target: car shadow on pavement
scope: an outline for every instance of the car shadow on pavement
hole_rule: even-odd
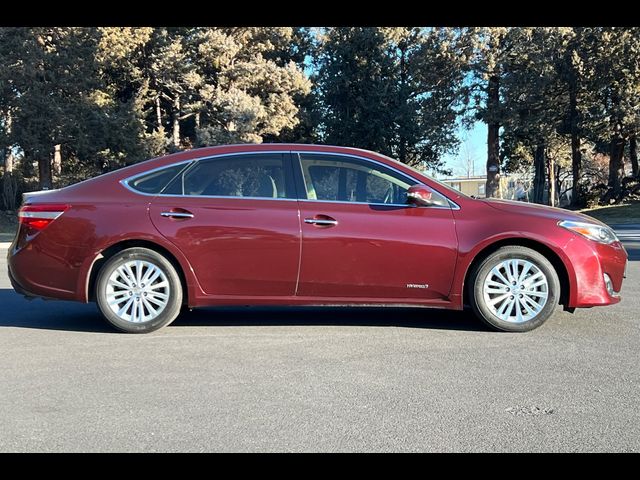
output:
[[[489,330],[469,312],[465,312],[415,307],[298,307],[221,307],[197,309],[185,312],[171,325],[176,327],[209,325],[214,326],[376,326],[381,327],[386,326],[410,328],[482,331]]]
[[[0,327],[11,327],[71,331],[88,332],[110,332],[114,331],[101,317],[95,304],[83,304],[75,302],[35,299],[28,300],[11,289],[3,288],[0,292]]]
[[[215,307],[183,312],[168,328],[175,328],[205,326],[348,326],[389,326],[413,328],[479,331],[489,330],[469,312],[452,311],[414,307],[238,307]],[[115,331],[101,316],[95,304],[86,304],[62,301],[27,300],[10,289],[0,289],[0,328],[7,327],[102,333],[114,333]]]

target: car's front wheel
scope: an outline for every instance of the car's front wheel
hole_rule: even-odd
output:
[[[560,295],[560,285],[558,276],[553,266],[545,256],[534,250],[520,246],[506,246],[497,250],[475,266],[470,275],[469,289],[469,297],[472,308],[478,317],[490,326],[499,330],[514,332],[530,331],[542,325],[553,313],[558,303]]]
[[[182,291],[180,279],[173,265],[163,256],[154,250],[143,248],[129,248],[114,255],[100,269],[96,283],[96,300],[101,313],[117,329],[131,333],[147,333],[168,325],[179,315],[182,302]]]

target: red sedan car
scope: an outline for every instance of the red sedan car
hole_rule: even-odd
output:
[[[150,332],[171,323],[184,307],[223,305],[405,305],[457,309],[469,304],[478,317],[494,328],[509,331],[528,331],[541,325],[561,303],[566,310],[618,303],[628,255],[611,229],[591,217],[564,210],[515,202],[470,198],[389,157],[358,149],[315,145],[265,144],[224,146],[192,150],[146,161],[58,190],[28,194],[19,212],[20,228],[8,254],[9,275],[16,290],[25,295],[96,303],[104,316],[116,328],[129,332]]]

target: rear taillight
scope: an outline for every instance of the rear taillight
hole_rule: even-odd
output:
[[[68,209],[69,205],[59,204],[37,204],[35,205],[25,205],[19,209],[18,214],[19,223],[27,228],[29,234],[34,234],[44,229],[54,221]]]

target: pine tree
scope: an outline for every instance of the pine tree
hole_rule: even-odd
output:
[[[465,57],[460,54],[458,37],[455,31],[449,29],[340,27],[326,30],[321,39],[318,67],[317,89],[321,107],[321,128],[325,143],[354,146],[381,152],[409,164],[442,170],[442,154],[455,150],[458,144],[455,130],[462,89]]]
[[[293,128],[299,121],[296,99],[309,93],[311,84],[298,65],[291,58],[291,45],[295,31],[291,28],[260,28],[232,28],[202,29],[195,37],[198,55],[197,59],[200,72],[206,82],[200,91],[203,107],[196,134],[198,144],[240,143],[249,142],[261,143],[264,138],[278,136],[283,130]]]
[[[487,163],[486,167],[487,179],[485,189],[486,197],[501,197],[500,184],[501,169],[500,150],[500,133],[503,105],[501,98],[501,82],[513,45],[511,29],[502,27],[488,27],[484,28],[471,28],[464,31],[473,54],[470,64],[473,80],[471,101],[476,110],[476,117],[487,124]]]
[[[594,107],[589,111],[590,136],[597,145],[608,144],[609,164],[608,190],[604,201],[611,199],[617,201],[621,199],[623,194],[624,158],[625,147],[633,136],[637,134],[640,111],[640,34],[640,28],[600,27],[591,29],[588,35],[584,35],[584,46],[586,57],[585,69],[590,80],[589,87],[595,94],[596,100]]]
[[[9,143],[19,145],[27,162],[37,161],[40,187],[46,189],[53,188],[53,181],[51,164],[56,148],[68,154],[74,147],[88,144],[92,125],[83,124],[84,120],[91,122],[91,94],[95,87],[93,68],[93,51],[95,38],[91,29],[79,28],[4,28],[0,40],[2,61],[6,67],[5,76],[10,79],[13,95],[12,110],[12,129]]]

